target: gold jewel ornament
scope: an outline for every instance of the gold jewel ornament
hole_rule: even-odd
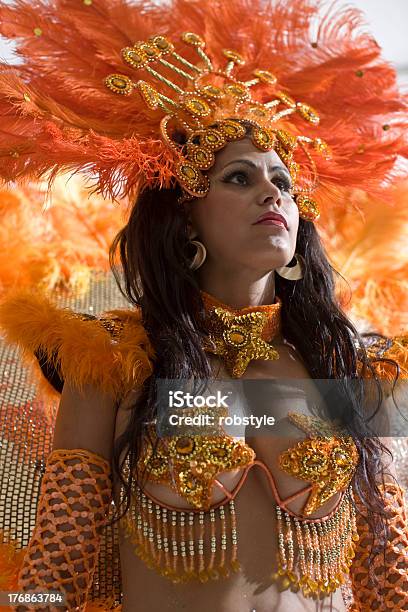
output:
[[[156,483],[169,485],[195,508],[206,510],[210,507],[214,481],[219,473],[244,467],[250,464],[255,458],[255,453],[250,447],[225,434],[211,435],[186,435],[157,438],[156,431],[152,427],[149,434],[146,438],[144,454],[140,460],[139,470],[144,473],[146,469],[150,480]],[[206,408],[205,413],[209,413],[210,409]]]
[[[280,323],[281,302],[278,297],[275,304],[239,309],[234,309],[222,303],[212,296],[202,291],[203,302],[206,310],[206,317],[205,324],[209,333],[210,342],[205,346],[205,350],[222,357],[228,372],[234,378],[242,376],[251,360],[257,359],[272,360],[279,359],[279,354],[269,341],[280,332]]]
[[[325,424],[321,419],[296,413],[289,413],[288,419],[311,436],[309,439],[300,442],[294,447],[282,453],[279,458],[279,467],[292,476],[307,481],[313,485],[308,499],[302,513],[307,516],[313,513],[323,505],[327,500],[340,491],[347,489],[358,462],[359,456],[352,437],[345,435],[331,424]]]
[[[237,556],[238,535],[234,500],[228,492],[222,502],[211,507],[212,492],[219,474],[229,470],[243,469],[253,464],[255,453],[249,446],[227,435],[217,419],[222,415],[226,416],[229,412],[224,408],[204,407],[179,410],[183,416],[196,416],[205,415],[213,418],[213,424],[205,427],[205,435],[195,435],[198,430],[193,426],[185,429],[181,436],[158,437],[154,423],[145,437],[143,453],[139,460],[139,473],[147,473],[150,482],[171,487],[192,506],[185,510],[161,503],[137,485],[133,487],[130,511],[120,521],[126,535],[134,545],[136,554],[149,566],[174,583],[196,580],[203,582],[229,577],[229,573],[239,571]],[[125,477],[129,475],[129,462],[127,458],[124,468]]]
[[[214,153],[232,141],[244,138],[250,126],[252,143],[262,151],[276,150],[286,165],[292,177],[294,195],[299,190],[303,195],[299,209],[301,217],[308,220],[316,220],[319,215],[318,204],[309,197],[317,185],[316,173],[307,173],[311,180],[301,183],[298,165],[294,160],[299,141],[297,136],[291,134],[279,124],[280,120],[296,113],[315,127],[320,121],[316,111],[306,104],[294,101],[288,94],[276,89],[277,78],[267,70],[257,69],[253,71],[253,78],[244,82],[233,76],[233,70],[245,64],[245,58],[234,50],[224,49],[223,54],[228,62],[223,69],[215,69],[210,58],[205,52],[205,42],[198,34],[187,32],[180,36],[185,45],[195,48],[199,62],[193,63],[176,50],[176,45],[164,36],[151,36],[147,42],[137,42],[134,46],[122,49],[123,60],[135,70],[147,72],[151,79],[150,83],[139,79],[134,81],[125,75],[113,74],[107,76],[105,82],[109,90],[119,95],[130,95],[135,88],[149,108],[161,110],[165,115],[160,124],[161,135],[175,154],[175,174],[184,191],[181,201],[206,196],[211,184],[204,172],[209,170],[215,162]],[[251,89],[259,84],[270,89],[271,100],[262,103],[252,95]],[[315,146],[315,139],[302,136],[302,148],[308,146],[320,154],[323,149]],[[170,79],[169,71],[185,80],[185,90],[179,84],[180,78]],[[311,158],[309,153],[302,161],[309,163]],[[185,142],[180,145],[180,133]]]

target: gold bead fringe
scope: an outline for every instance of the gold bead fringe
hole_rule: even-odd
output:
[[[350,490],[345,495],[337,510],[331,517],[317,520],[300,520],[290,515],[278,506],[276,508],[278,539],[278,571],[272,575],[272,579],[277,582],[282,590],[290,589],[296,592],[300,589],[305,597],[319,598],[324,597],[339,588],[346,580],[354,554],[354,543],[359,539],[357,534],[355,509],[351,499]],[[295,561],[295,545],[298,553]]]
[[[136,554],[150,567],[175,583],[197,580],[203,583],[208,581],[228,577],[231,571],[239,571],[239,564],[237,560],[237,546],[238,542],[234,501],[230,500],[217,508],[207,512],[171,510],[157,504],[145,495],[137,485],[134,490],[133,504],[121,523],[127,536],[135,547]]]

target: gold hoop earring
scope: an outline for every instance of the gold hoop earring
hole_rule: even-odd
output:
[[[286,279],[292,281],[300,280],[304,275],[304,271],[306,266],[304,258],[299,254],[295,252],[294,259],[296,259],[296,264],[293,266],[284,266],[276,269],[275,272],[281,277]]]
[[[197,240],[190,240],[190,244],[196,245],[197,250],[192,260],[189,265],[189,268],[194,271],[201,267],[204,262],[206,258],[207,252],[204,244]]]

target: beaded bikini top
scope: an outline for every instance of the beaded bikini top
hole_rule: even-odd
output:
[[[353,554],[353,542],[358,538],[350,484],[358,459],[358,453],[352,438],[344,433],[339,427],[305,413],[289,412],[286,418],[307,436],[280,454],[276,468],[304,483],[297,493],[286,498],[281,498],[272,472],[248,444],[221,431],[208,435],[177,435],[157,437],[155,425],[147,429],[143,453],[138,462],[138,472],[146,476],[147,482],[168,486],[185,503],[177,507],[164,503],[155,497],[146,486],[134,485],[132,506],[121,524],[126,535],[134,545],[137,554],[146,564],[174,582],[217,579],[239,569],[237,512],[239,514],[239,494],[251,469],[257,465],[265,474],[276,502],[274,513],[276,517],[278,555],[277,566],[270,570],[282,588],[301,589],[304,595],[328,594],[336,590],[346,579]],[[235,310],[203,292],[210,339],[207,350],[222,358],[232,378],[242,375],[251,359],[278,359],[279,355],[271,342],[280,331],[280,300],[270,305]],[[219,481],[219,474],[241,469],[240,479],[231,492]],[[337,493],[341,493],[335,508],[324,518],[312,518],[313,514]],[[299,516],[290,510],[290,503],[305,493],[309,495]],[[222,490],[223,499],[215,504],[212,500],[214,489]]]
[[[140,472],[148,472],[148,482],[168,486],[191,505],[189,510],[163,503],[143,487],[134,485],[132,505],[129,512],[122,520],[122,526],[140,558],[161,574],[175,582],[194,580],[205,582],[239,570],[237,516],[239,509],[239,494],[251,469],[256,466],[263,470],[274,496],[279,557],[272,573],[282,588],[302,589],[304,596],[335,591],[346,579],[353,555],[353,543],[358,537],[350,484],[358,459],[358,454],[352,438],[334,426],[329,426],[320,418],[298,413],[289,413],[287,418],[309,436],[280,454],[277,468],[305,483],[297,493],[284,499],[280,496],[273,474],[265,463],[257,459],[254,450],[248,445],[225,434],[221,436],[174,436],[166,438],[156,438],[152,430],[146,438],[145,450],[139,461]],[[243,470],[238,483],[232,491],[227,490],[218,479],[219,474],[238,469]],[[312,514],[339,491],[341,495],[335,508],[324,518],[311,518]],[[301,514],[297,515],[289,509],[290,502],[307,492],[308,497]],[[225,493],[221,502],[211,503],[213,487],[219,488]]]

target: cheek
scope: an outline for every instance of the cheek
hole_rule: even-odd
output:
[[[297,236],[299,225],[299,211],[296,202],[292,201],[289,213],[290,227],[290,235],[292,243],[296,243]]]
[[[239,217],[239,208],[236,201],[229,198],[223,198],[218,195],[215,199],[211,194],[206,197],[193,203],[191,210],[191,218],[194,226],[202,238],[211,241],[222,235],[225,239],[225,235],[229,233],[234,222]]]

